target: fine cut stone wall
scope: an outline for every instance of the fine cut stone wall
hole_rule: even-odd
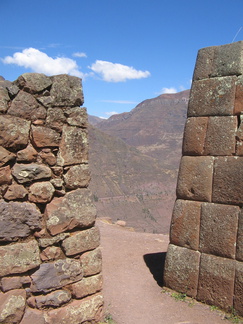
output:
[[[243,316],[243,159],[243,41],[216,47],[210,47],[199,50],[194,72],[193,81],[188,107],[188,117],[185,126],[183,148],[183,155],[181,161],[177,185],[177,196],[172,217],[170,233],[170,242],[166,259],[164,281],[166,286],[209,304],[215,305],[227,311],[234,309]]]
[[[80,79],[66,75],[48,77],[42,74],[27,73],[22,75],[15,81],[0,88],[0,290],[0,323],[43,324],[97,323],[101,315],[103,300],[100,293],[102,284],[101,271],[101,253],[99,247],[99,231],[95,224],[96,212],[88,186],[90,179],[88,164],[87,118],[86,109],[78,107],[83,104],[83,93]]]

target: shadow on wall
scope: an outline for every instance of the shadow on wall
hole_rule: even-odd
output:
[[[143,257],[146,264],[157,283],[161,288],[163,285],[163,279],[165,260],[166,256],[166,252],[161,252],[157,253],[145,254]]]

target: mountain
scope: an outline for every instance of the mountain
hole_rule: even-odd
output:
[[[88,121],[91,125],[95,125],[102,121],[103,119],[99,117],[91,115],[88,115]]]

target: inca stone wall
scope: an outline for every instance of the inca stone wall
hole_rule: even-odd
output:
[[[243,316],[243,159],[243,41],[216,47],[210,47],[199,50],[194,72],[193,81],[188,108],[188,116],[184,132],[183,153],[181,161],[177,185],[177,196],[172,217],[170,235],[170,242],[166,259],[164,281],[166,286],[209,304],[215,305],[227,311],[234,309]]]
[[[83,96],[80,78],[63,75],[48,77],[42,74],[27,73],[22,75],[13,83],[0,87],[0,323],[43,324],[55,324],[96,323],[100,318],[103,302],[100,292],[102,284],[101,271],[101,253],[99,249],[99,232],[95,224],[96,211],[88,187],[90,176],[88,164],[87,119],[86,109],[79,106],[83,104]]]

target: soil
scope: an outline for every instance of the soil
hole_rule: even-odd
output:
[[[131,229],[108,223],[106,220],[97,219],[97,225],[100,229],[101,235],[101,246],[103,258],[103,293],[105,301],[105,312],[118,324],[215,324],[232,323],[225,318],[225,313],[218,310],[212,310],[212,307],[195,301],[189,298],[183,301],[174,298],[179,295],[163,288],[163,269],[165,257],[169,241],[168,235],[135,232]]]

